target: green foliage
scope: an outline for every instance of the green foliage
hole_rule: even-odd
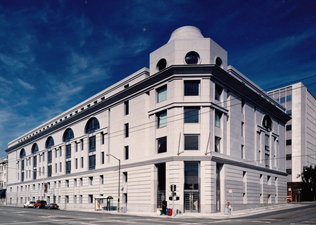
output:
[[[302,192],[304,196],[304,200],[315,200],[316,194],[316,168],[314,165],[314,169],[312,166],[307,166],[303,168],[303,172],[301,175],[303,184],[302,187]]]

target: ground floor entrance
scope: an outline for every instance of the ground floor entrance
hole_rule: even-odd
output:
[[[185,191],[184,194],[184,212],[188,213],[189,212],[193,213],[194,212],[198,212],[199,210],[199,191]]]

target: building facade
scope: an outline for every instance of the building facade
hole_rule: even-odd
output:
[[[20,205],[28,200],[42,199],[60,204],[60,208],[116,210],[120,201],[120,207],[129,211],[153,212],[167,199],[167,208],[173,208],[178,213],[196,212],[211,213],[223,210],[227,202],[231,202],[235,210],[269,204],[286,203],[285,142],[285,124],[289,119],[284,107],[268,95],[260,88],[231,66],[227,66],[227,52],[210,38],[204,38],[198,28],[187,26],[175,30],[166,44],[150,54],[150,66],[140,70],[9,143],[6,151],[12,165],[9,170],[7,196],[9,204]],[[176,196],[171,197],[170,185],[176,185]]]
[[[295,84],[277,89],[269,92],[270,96],[278,101],[282,106],[286,108],[286,113],[291,116],[291,120],[287,122],[286,127],[286,171],[288,175],[287,178],[288,189],[294,199],[299,200],[302,180],[301,175],[304,166],[316,166],[316,136],[315,132],[316,128],[316,99],[310,92],[303,83],[300,82]]]
[[[8,161],[8,157],[3,157],[5,158],[0,159],[0,204],[4,204],[6,199],[6,195],[7,177],[7,173]]]

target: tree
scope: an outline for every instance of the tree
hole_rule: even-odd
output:
[[[316,194],[316,168],[314,165],[314,169],[312,166],[307,166],[303,168],[303,172],[301,175],[303,184],[302,185],[302,192],[304,196],[304,200],[314,200],[315,202]]]

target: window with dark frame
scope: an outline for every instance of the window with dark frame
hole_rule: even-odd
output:
[[[66,145],[66,158],[71,158],[71,144],[67,144],[69,145]]]
[[[290,124],[288,125],[286,125],[286,131],[288,131],[292,130],[292,125]]]
[[[167,138],[166,136],[164,137],[158,138],[157,141],[157,151],[158,153],[162,153],[167,152]]]
[[[124,125],[125,129],[125,138],[128,138],[129,136],[129,123],[127,123]]]
[[[286,154],[286,160],[292,160],[292,155],[290,154]]]
[[[199,89],[200,81],[198,80],[191,80],[189,81],[184,81],[184,96],[199,96]]]
[[[199,135],[184,135],[184,150],[199,150]]]
[[[219,137],[215,137],[215,152],[220,152],[220,144],[221,138]]]
[[[221,100],[221,96],[223,89],[223,87],[219,86],[221,85],[215,84],[215,100],[220,101]]]
[[[215,111],[215,125],[216,127],[220,127],[220,125],[222,113],[216,110]]]
[[[71,172],[71,161],[66,161],[66,174],[70,174]]]
[[[94,152],[96,149],[96,136],[91,136],[93,137],[89,137],[89,152]]]
[[[199,123],[199,117],[200,111],[200,107],[184,107],[184,123]]]
[[[292,144],[292,140],[291,139],[287,139],[289,140],[286,140],[286,145],[288,146]]]
[[[90,155],[89,158],[89,170],[94,170],[95,169],[96,161],[95,155]]]
[[[128,115],[129,113],[129,101],[125,101],[124,104],[124,109],[125,115]]]
[[[128,160],[129,158],[129,146],[124,146],[125,156],[125,160]]]
[[[105,163],[104,158],[104,152],[101,152],[101,164],[104,164]]]

